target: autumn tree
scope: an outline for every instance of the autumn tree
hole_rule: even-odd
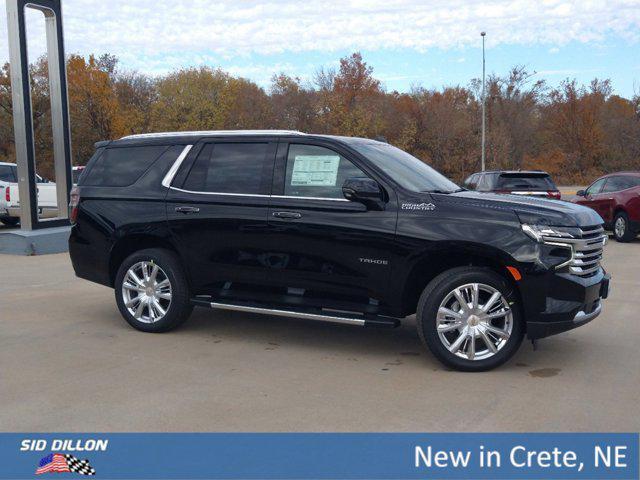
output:
[[[11,90],[10,75],[10,68],[8,63],[5,63],[0,70],[0,161],[14,161],[15,152],[13,126]]]
[[[221,70],[208,67],[188,68],[157,77],[120,69],[118,59],[112,55],[70,56],[67,60],[73,163],[83,165],[94,152],[94,142],[133,133],[174,130],[245,129],[284,128],[308,132],[376,138],[381,137],[415,155],[457,181],[478,170],[480,163],[481,89],[477,78],[467,86],[417,87],[406,93],[388,92],[359,52],[341,59],[337,69],[321,69],[310,84],[284,74],[274,76],[267,90],[248,79],[232,76]],[[606,171],[640,168],[640,94],[628,99],[613,94],[610,80],[595,80],[586,87],[568,79],[553,89],[519,65],[503,76],[491,75],[487,84],[487,164],[489,168],[537,168],[549,171],[559,183],[584,183]],[[51,176],[53,172],[49,85],[46,59],[41,58],[29,66],[37,164],[40,173]],[[0,70],[0,160],[14,161],[10,75],[10,66],[6,63]]]
[[[604,105],[611,92],[610,81],[594,80],[588,89],[584,87],[579,86],[575,80],[563,82],[559,88],[552,90],[549,96],[548,104],[543,113],[543,134],[546,138],[546,144],[554,145],[566,155],[565,166],[568,173],[578,177],[592,177],[600,171],[602,156],[605,147],[601,116]]]
[[[339,70],[320,70],[316,76],[316,84],[318,88],[318,106],[321,113],[319,123],[327,133],[356,136],[373,137],[383,134],[385,121],[381,116],[379,108],[382,102],[384,95],[380,82],[372,76],[373,69],[364,62],[360,53],[355,53],[350,56],[341,59]]]
[[[272,77],[270,91],[270,100],[272,107],[274,127],[284,129],[291,129],[309,132],[313,132],[317,123],[318,115],[315,106],[318,102],[316,93],[313,89],[303,86],[300,79],[291,77],[282,73]]]
[[[74,157],[74,164],[85,164],[94,152],[94,143],[98,141],[118,138],[127,133],[126,125],[115,88],[112,76],[111,62],[99,61],[93,54],[86,59],[78,55],[71,55],[67,62],[68,91],[72,144],[72,150]]]
[[[425,160],[436,168],[456,179],[464,178],[478,169],[480,151],[479,146],[479,138],[475,118],[477,106],[471,93],[468,89],[460,87],[445,88],[440,91],[417,88],[413,90],[412,97],[418,108],[414,114],[416,127],[416,142],[412,150],[419,154]]]

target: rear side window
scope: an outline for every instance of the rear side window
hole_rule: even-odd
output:
[[[81,177],[81,185],[90,186],[99,186],[122,187],[135,183],[138,179],[154,162],[168,146],[141,146],[139,147],[107,148],[97,157],[91,160],[88,169]]]
[[[498,184],[498,189],[513,190],[527,189],[534,190],[556,190],[556,186],[548,175],[546,176],[539,175],[531,176],[519,175],[501,174]]]
[[[269,143],[208,143],[203,148],[194,163],[185,181],[183,188],[190,191],[199,192],[238,194],[254,194],[269,195],[271,187],[274,159],[268,155]]]
[[[17,182],[16,167],[9,165],[0,165],[0,181],[8,182],[12,183],[13,182]]]

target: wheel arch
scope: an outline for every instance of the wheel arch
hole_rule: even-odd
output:
[[[151,248],[159,248],[168,250],[174,253],[180,259],[178,251],[170,241],[161,237],[153,235],[136,233],[127,235],[120,238],[115,242],[110,252],[109,261],[109,276],[110,286],[113,287],[115,283],[115,278],[119,268],[123,261],[130,255],[138,251]]]
[[[402,291],[402,316],[410,315],[416,312],[419,298],[425,287],[437,276],[446,271],[457,267],[468,266],[487,268],[501,276],[513,289],[522,305],[522,300],[519,287],[513,276],[507,268],[507,266],[515,265],[517,262],[509,260],[508,256],[499,250],[491,251],[479,251],[473,248],[455,249],[448,248],[435,252],[425,252],[414,261],[405,278]]]
[[[613,214],[612,222],[615,221],[615,217],[619,214],[617,213],[624,213],[628,216],[629,215],[624,205],[620,204],[619,204],[614,207]]]

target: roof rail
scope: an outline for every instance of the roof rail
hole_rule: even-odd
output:
[[[187,131],[165,132],[138,134],[130,135],[122,137],[121,139],[132,139],[159,138],[173,136],[200,136],[223,135],[294,135],[306,135],[302,132],[293,130],[213,130],[211,131]]]

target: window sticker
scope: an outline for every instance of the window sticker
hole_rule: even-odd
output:
[[[340,161],[340,156],[336,155],[296,155],[294,161],[291,183],[292,186],[336,186],[338,170]]]

